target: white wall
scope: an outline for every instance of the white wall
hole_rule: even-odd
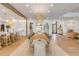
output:
[[[20,35],[26,35],[26,20],[19,20],[15,22],[14,27],[14,29],[17,33],[18,31]]]
[[[52,34],[52,24],[57,21],[58,22],[57,24],[59,25],[60,24],[62,25],[63,32],[65,34],[67,33],[67,31],[69,28],[73,28],[75,32],[76,31],[76,32],[79,32],[79,20],[70,19],[70,20],[67,19],[67,20],[65,20],[63,19],[63,20],[60,19],[59,20],[44,20],[43,25],[47,22],[49,26],[49,33],[51,35]],[[37,22],[34,20],[30,20],[29,23],[31,22],[33,22],[33,30],[35,32],[36,30],[35,29],[36,28],[35,25],[37,24],[35,22]],[[73,21],[75,23],[73,23],[73,27],[68,27],[69,24]],[[29,30],[28,32],[30,32]],[[28,25],[29,25],[29,24]],[[28,26],[29,27],[29,26]]]
[[[11,29],[10,27],[10,31],[15,32],[17,32],[21,35],[26,35],[26,20],[16,20],[13,25]],[[6,22],[0,24],[4,24],[5,26],[5,32],[7,32],[6,26]]]
[[[72,19],[70,20],[63,20],[64,24],[63,26],[64,32],[65,33],[66,33],[68,29],[74,29],[74,31],[79,32],[79,20],[75,19],[77,20]],[[72,23],[70,27],[69,24],[71,23]]]

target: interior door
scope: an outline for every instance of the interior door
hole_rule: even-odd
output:
[[[53,25],[52,23],[52,34],[57,34],[57,23],[56,21]]]
[[[4,31],[4,24],[1,24],[1,31]]]

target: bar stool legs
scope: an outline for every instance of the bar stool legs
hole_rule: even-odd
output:
[[[5,41],[5,45],[8,46],[8,38],[6,38]]]
[[[12,35],[1,35],[0,38],[0,48],[10,45],[18,40],[18,36],[14,34],[10,34]]]
[[[1,47],[1,41],[0,43],[0,49]]]

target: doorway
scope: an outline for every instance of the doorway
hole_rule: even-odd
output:
[[[52,34],[57,34],[58,33],[57,30],[57,23],[56,21],[53,25],[52,23]]]

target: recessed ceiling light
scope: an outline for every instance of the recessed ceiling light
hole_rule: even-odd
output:
[[[6,16],[7,12],[4,8],[2,11]]]
[[[51,4],[49,5],[52,7],[55,5]]]
[[[4,12],[6,12],[6,10],[4,9],[1,10]]]
[[[48,10],[48,13],[50,13],[50,10]]]
[[[26,7],[29,7],[29,4],[26,4]]]

